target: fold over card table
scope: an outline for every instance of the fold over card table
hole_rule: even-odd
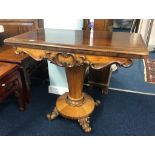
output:
[[[92,31],[73,30],[51,29],[39,29],[33,31],[22,34],[5,40],[5,44],[13,45],[16,49],[16,54],[22,53],[26,53],[30,56],[37,61],[41,61],[43,59],[48,59],[52,63],[61,67],[65,67],[69,90],[69,91],[61,96],[57,99],[55,108],[47,116],[49,120],[53,120],[59,115],[69,119],[77,120],[82,127],[85,132],[90,132],[91,128],[89,122],[89,116],[93,113],[94,109],[97,104],[92,97],[87,94],[83,92],[83,85],[85,72],[87,65],[95,69],[100,69],[110,64],[116,64],[123,67],[129,67],[132,63],[132,59],[142,59],[148,56],[148,52],[143,40],[140,34],[133,33],[119,32]]]

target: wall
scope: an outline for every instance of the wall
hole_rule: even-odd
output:
[[[71,29],[75,30],[76,29],[80,29],[78,30],[82,29],[83,24],[83,20],[81,19],[55,19],[48,18],[44,19],[44,27],[46,28],[50,28],[65,29]]]
[[[140,23],[139,31],[138,31],[141,35],[142,33],[142,36],[145,42],[146,40],[148,31],[150,20],[151,19],[142,19]],[[155,48],[155,21],[154,19],[153,26],[151,32],[151,33],[148,45],[148,50],[151,51]]]
[[[147,34],[148,29],[147,28],[149,24],[149,20],[145,19],[142,19],[140,22],[138,33],[140,33],[142,36],[145,42],[146,42]]]
[[[151,33],[149,42],[149,46],[153,48],[155,48],[155,20],[154,20]]]
[[[49,79],[50,80],[49,93],[57,94],[61,94],[60,95],[68,91],[67,81],[66,78],[65,69],[63,68],[50,63],[48,60]],[[72,30],[78,29],[78,30],[82,29],[83,24],[83,20],[81,19],[55,19],[48,18],[44,19],[44,27],[47,28],[65,29],[74,29]]]

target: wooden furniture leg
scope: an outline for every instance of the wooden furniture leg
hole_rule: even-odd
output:
[[[109,65],[104,68],[97,70],[90,68],[89,69],[89,77],[88,82],[90,85],[91,90],[94,87],[100,88],[102,92],[102,94],[108,94],[108,90],[110,82],[112,72],[111,67],[111,65]]]
[[[86,68],[85,65],[81,65],[81,66],[70,67],[66,67],[66,72],[69,90],[69,92],[59,97],[56,103],[56,107],[54,109],[51,113],[47,115],[48,119],[51,120],[57,117],[58,115],[59,114],[66,118],[72,119],[74,120],[78,120],[78,121],[82,127],[82,128],[85,132],[89,132],[91,131],[91,127],[89,125],[89,117],[92,112],[93,112],[95,105],[93,98],[86,94],[82,92],[83,88],[83,86],[85,71]]]
[[[23,92],[26,99],[26,102],[29,103],[32,101],[32,97],[31,93],[30,86],[27,80],[30,78],[25,78],[28,76],[24,74],[26,74],[26,70],[24,73],[24,68],[22,67],[20,67],[21,81],[22,79],[23,88],[24,92]]]
[[[25,109],[26,97],[24,96],[25,94],[24,93],[24,89],[22,88],[24,88],[21,80],[21,76],[19,72],[18,73],[18,85],[17,83],[18,87],[16,91],[15,90],[15,95],[16,95],[18,99],[19,109],[21,111],[25,111]]]

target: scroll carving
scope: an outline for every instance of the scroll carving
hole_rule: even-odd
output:
[[[76,64],[76,59],[74,54],[68,53],[64,53],[58,52],[60,53],[57,53],[55,58],[56,62],[57,65],[63,67],[74,67]],[[70,62],[65,61],[66,60],[68,59],[71,59]],[[60,59],[61,56],[63,60],[64,58],[64,61],[63,61],[61,60]]]
[[[132,64],[132,60],[128,59],[128,58],[110,57],[105,56],[87,55],[77,54],[61,52],[53,51],[48,51],[36,49],[21,48],[17,48],[16,53],[20,54],[21,53],[25,53],[32,57],[34,59],[38,61],[40,61],[44,59],[44,58],[48,59],[51,63],[55,64],[61,67],[71,67],[83,65],[87,65],[94,69],[100,69],[110,65],[114,64],[125,67],[130,67]]]
[[[45,57],[45,51],[43,50],[32,49],[24,48],[17,48],[16,50],[16,54],[20,54],[24,53],[29,55],[31,57],[37,61],[40,61],[44,59]]]
[[[131,66],[133,63],[131,59],[128,59],[127,62],[115,61],[110,62],[106,64],[90,64],[90,67],[97,70],[104,68],[110,65],[116,64],[117,66],[121,66],[125,68],[131,67]]]
[[[50,53],[52,52],[47,52],[46,55],[46,57],[50,62],[55,64],[61,67],[71,67],[78,66],[82,65],[86,63],[84,58],[83,57],[79,57],[79,58],[74,54],[70,53],[56,52],[55,53],[55,54]]]

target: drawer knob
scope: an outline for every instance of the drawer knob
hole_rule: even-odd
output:
[[[5,87],[7,85],[4,83],[0,86]]]

